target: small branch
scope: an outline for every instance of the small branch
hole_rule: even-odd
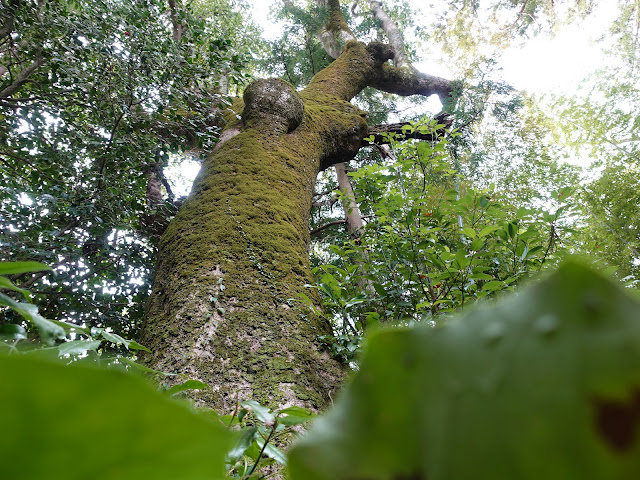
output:
[[[335,225],[345,224],[347,220],[343,219],[339,219],[341,220],[336,220],[323,225],[315,229],[310,232],[310,235],[313,236],[317,235],[327,228],[328,228]]]
[[[334,192],[335,190],[336,192],[336,188],[331,188],[319,193],[314,193],[313,195],[314,199],[316,197],[320,197]]]
[[[14,153],[6,151],[0,151],[0,156],[5,155],[13,159],[24,163],[28,165],[35,170],[41,175],[49,180],[55,184],[60,180],[57,180],[51,176],[45,173],[37,167],[34,163],[27,159]],[[2,160],[1,156],[0,160]]]
[[[160,179],[167,192],[168,198],[171,200],[173,200],[175,196],[168,181],[165,176],[162,168],[161,168],[159,173]]]
[[[276,419],[274,425],[273,425],[269,434],[266,440],[265,440],[261,450],[255,463],[250,471],[248,475],[251,476],[257,467],[260,461],[264,454],[264,452],[273,435],[275,432],[278,420]]]
[[[316,202],[312,202],[312,207],[333,207],[333,205],[339,200],[337,199],[339,198],[335,197],[331,199],[326,201]]]
[[[45,63],[44,59],[38,55],[32,64],[20,71],[20,72],[13,83],[0,92],[0,98],[6,98],[11,96],[17,92],[23,84],[29,80],[29,76]]]
[[[444,126],[437,130],[423,133],[414,128],[412,132],[402,128],[410,126],[409,122],[390,124],[373,125],[369,127],[367,133],[367,138],[373,136],[374,138],[372,142],[363,139],[362,146],[366,146],[371,143],[380,144],[389,144],[388,134],[402,135],[402,139],[415,139],[431,141],[438,140],[452,124],[452,120],[449,119],[439,120]]]

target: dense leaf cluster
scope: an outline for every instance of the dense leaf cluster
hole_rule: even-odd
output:
[[[50,317],[127,332],[138,324],[150,285],[158,228],[176,212],[170,185],[162,176],[162,167],[168,164],[172,152],[194,148],[207,152],[214,146],[220,126],[220,112],[227,104],[227,86],[242,82],[245,50],[231,46],[232,28],[218,28],[236,17],[226,4],[197,5],[198,12],[176,3],[157,0],[130,2],[116,0],[44,2],[13,0],[3,10],[0,43],[0,259],[37,260],[53,267],[56,277],[15,278],[29,286],[33,283],[44,313]],[[150,178],[156,176],[156,193],[150,192]]]

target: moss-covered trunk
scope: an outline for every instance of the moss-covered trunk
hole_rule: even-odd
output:
[[[147,362],[158,370],[181,373],[209,384],[211,388],[199,392],[196,400],[219,409],[231,409],[237,399],[252,398],[273,406],[294,404],[317,408],[325,407],[343,378],[344,367],[320,348],[315,337],[331,333],[328,322],[311,314],[297,302],[299,292],[314,297],[305,285],[312,281],[308,256],[309,241],[308,218],[316,175],[321,168],[350,159],[356,154],[368,128],[362,112],[348,102],[367,85],[384,83],[389,74],[397,76],[385,63],[393,54],[385,45],[350,42],[337,60],[314,77],[305,90],[299,93],[282,80],[261,80],[246,88],[242,120],[229,123],[216,150],[205,162],[189,197],[162,237],[152,295],[148,307],[141,341],[153,351]],[[417,84],[425,89],[423,78]]]

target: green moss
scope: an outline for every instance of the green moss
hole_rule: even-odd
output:
[[[292,402],[320,409],[327,405],[343,378],[344,368],[315,344],[316,336],[330,333],[328,322],[289,304],[301,293],[320,299],[303,286],[312,281],[308,257],[309,233],[308,224],[312,192],[318,170],[356,153],[367,127],[364,113],[331,90],[323,90],[318,84],[290,97],[304,102],[304,114],[291,124],[289,114],[285,113],[286,128],[265,129],[263,111],[257,95],[249,94],[245,125],[231,118],[230,128],[239,128],[241,132],[222,143],[205,162],[189,197],[162,237],[153,294],[149,302],[142,342],[155,352],[149,362],[153,367],[199,379],[214,387],[193,394],[197,401],[222,410],[232,409],[236,398],[252,398],[273,406]],[[361,48],[359,43],[349,48]]]

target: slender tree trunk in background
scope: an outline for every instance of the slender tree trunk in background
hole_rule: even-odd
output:
[[[358,238],[361,234],[364,224],[355,196],[351,183],[350,178],[347,173],[346,167],[344,163],[339,163],[334,166],[336,172],[339,190],[342,192],[342,203],[345,213],[346,226],[351,238]]]
[[[329,322],[313,315],[296,300],[304,292],[319,304],[319,298],[303,285],[313,282],[309,264],[309,214],[317,171],[354,158],[368,132],[364,113],[348,102],[368,85],[396,94],[448,94],[451,85],[446,80],[410,72],[398,72],[386,62],[393,57],[393,50],[382,44],[350,41],[332,64],[314,76],[308,87],[298,93],[283,80],[259,80],[245,90],[242,120],[229,122],[215,151],[206,160],[189,196],[161,239],[153,290],[148,304],[141,341],[154,352],[144,359],[152,367],[162,371],[180,373],[210,385],[193,396],[197,402],[222,410],[232,409],[236,399],[252,398],[275,407],[294,404],[319,409],[327,406],[343,379],[346,368],[320,348],[316,336],[330,334]]]

